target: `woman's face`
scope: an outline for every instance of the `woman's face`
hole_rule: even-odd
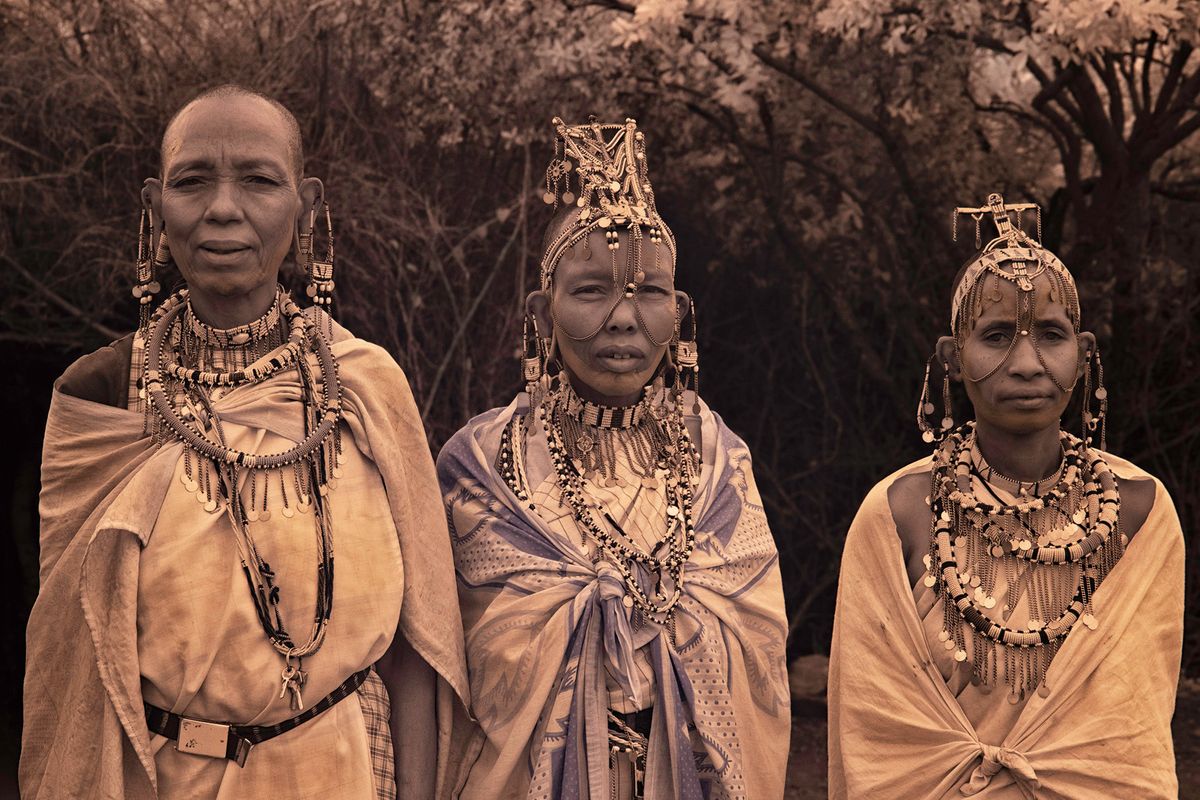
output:
[[[952,357],[954,341],[946,336],[939,344],[939,351],[951,366],[951,375],[963,382],[979,421],[1012,433],[1029,433],[1051,427],[1057,429],[1077,379],[1082,375],[1085,353],[1096,345],[1092,333],[1075,334],[1068,312],[1058,297],[1051,301],[1053,281],[1045,273],[1034,280],[1032,315],[1028,309],[1029,296],[1009,280],[999,280],[999,300],[991,289],[984,293],[983,313],[975,319],[959,350],[957,361]],[[984,278],[990,288],[996,279],[990,275]]]
[[[641,241],[641,271],[645,274],[640,282],[630,263],[631,243],[627,232],[620,231],[615,284],[612,258],[603,231],[592,231],[586,248],[582,242],[567,251],[556,268],[549,295],[538,291],[529,296],[529,310],[538,316],[540,326],[553,325],[558,352],[577,392],[587,400],[608,405],[628,405],[640,399],[643,387],[654,377],[674,333],[677,315],[687,306],[687,295],[675,291],[664,244],[659,255],[660,268],[655,268],[654,246],[644,236]]]

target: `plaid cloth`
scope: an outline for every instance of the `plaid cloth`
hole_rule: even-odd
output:
[[[377,800],[396,800],[397,795],[393,749],[389,724],[390,712],[390,700],[382,680],[373,668],[367,678],[357,691],[367,733]]]

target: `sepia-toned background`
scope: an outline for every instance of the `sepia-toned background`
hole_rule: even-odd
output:
[[[537,246],[550,213],[540,200],[554,114],[575,121],[635,117],[646,132],[659,209],[679,237],[678,285],[695,296],[700,326],[702,393],[753,449],[757,477],[780,551],[790,621],[789,659],[799,659],[793,797],[823,796],[821,654],[827,654],[843,535],[859,502],[875,481],[924,452],[913,419],[924,363],[947,324],[950,280],[973,249],[974,222],[960,219],[958,244],[951,241],[951,207],[982,204],[990,190],[1042,205],[1044,237],[1080,281],[1086,326],[1098,334],[1110,393],[1109,447],[1161,477],[1173,494],[1190,541],[1184,674],[1200,676],[1200,627],[1196,620],[1200,525],[1200,138],[1200,1],[1117,3],[1110,0],[776,0],[473,0],[469,2],[354,0],[0,0],[0,361],[3,365],[0,554],[0,773],[14,773],[19,739],[24,620],[36,594],[38,462],[51,381],[75,358],[129,330],[137,312],[130,293],[141,181],[158,170],[158,137],[172,112],[199,89],[233,80],[276,97],[297,114],[305,137],[308,173],[324,178],[337,232],[337,317],[360,335],[384,345],[407,370],[435,449],[469,417],[509,400],[520,384],[517,352],[522,301],[536,281]],[[1184,786],[1199,780],[1200,719],[1195,684],[1185,682],[1176,730]]]

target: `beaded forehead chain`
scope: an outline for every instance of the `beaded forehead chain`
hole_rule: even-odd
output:
[[[991,193],[983,207],[956,207],[953,216],[953,228],[957,239],[957,221],[960,215],[970,215],[976,222],[977,229],[976,242],[979,247],[978,226],[985,215],[990,215],[999,235],[982,248],[978,256],[967,268],[955,291],[951,305],[951,326],[956,338],[966,333],[969,321],[981,315],[983,299],[999,302],[999,280],[1008,280],[1020,290],[1018,308],[1032,310],[1034,304],[1034,280],[1045,273],[1052,280],[1048,299],[1052,302],[1061,302],[1066,308],[1076,334],[1080,328],[1080,307],[1074,279],[1061,260],[1041,244],[1040,206],[1030,203],[1006,204],[999,193]],[[1023,232],[1020,222],[1022,213],[1028,210],[1037,211],[1038,239],[1034,239]],[[984,293],[982,285],[990,274],[995,277],[994,289]],[[1017,215],[1017,225],[1011,220],[1013,212]]]
[[[647,171],[645,138],[633,119],[626,119],[624,124],[598,123],[594,117],[587,124],[570,126],[557,116],[551,121],[556,133],[554,157],[546,169],[544,201],[552,205],[575,203],[580,209],[557,234],[543,256],[540,272],[541,288],[548,289],[556,267],[568,249],[587,238],[593,230],[605,229],[610,251],[619,249],[618,232],[622,227],[629,232],[631,240],[641,242],[643,229],[655,247],[655,266],[658,262],[658,244],[664,244],[668,252],[670,273],[674,275],[676,256],[675,238],[657,211]],[[571,171],[575,172],[577,195],[571,191]],[[644,276],[635,271],[629,278],[639,284]]]

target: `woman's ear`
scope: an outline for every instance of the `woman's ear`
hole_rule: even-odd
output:
[[[943,336],[938,339],[935,349],[939,364],[947,368],[951,379],[960,383],[962,379],[961,366],[956,340],[951,336]]]
[[[526,313],[535,319],[540,337],[547,338],[551,336],[553,324],[549,308],[549,295],[547,290],[538,290],[530,293],[526,299]]]
[[[674,294],[677,306],[676,318],[679,322],[680,327],[682,330],[683,323],[687,320],[691,313],[692,303],[690,296],[685,292],[681,290],[676,290]],[[694,327],[696,321],[693,319],[691,323]]]
[[[1088,331],[1084,331],[1079,333],[1077,337],[1078,353],[1077,363],[1076,380],[1080,378],[1088,367],[1089,356],[1097,350],[1097,341],[1094,333]]]
[[[157,178],[147,178],[144,182],[141,197],[143,208],[150,213],[153,223],[151,253],[157,246],[157,238],[165,227],[163,217],[161,212],[162,184],[161,180]]]

